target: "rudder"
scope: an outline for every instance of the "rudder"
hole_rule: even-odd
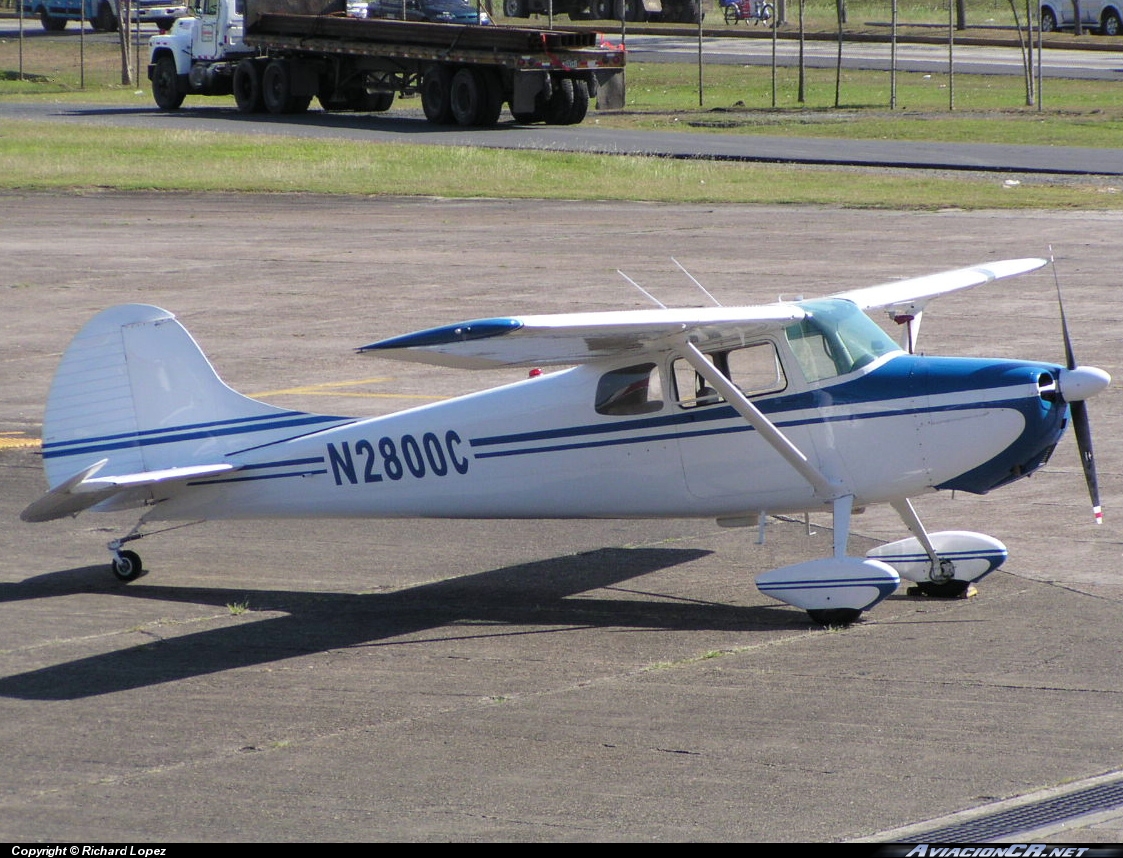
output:
[[[268,405],[241,395],[224,384],[187,330],[167,311],[147,304],[120,305],[99,313],[79,331],[64,354],[49,393],[43,432],[43,458],[49,485],[54,487],[97,460],[108,459],[98,476],[138,473],[222,461],[235,448],[274,437],[270,429],[285,429],[301,419],[314,417]],[[268,437],[245,438],[247,433],[266,432]]]

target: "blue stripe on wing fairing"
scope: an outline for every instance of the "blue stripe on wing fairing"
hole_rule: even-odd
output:
[[[437,346],[504,335],[518,330],[523,327],[523,323],[514,318],[491,318],[432,328],[379,341],[358,348],[357,352]]]

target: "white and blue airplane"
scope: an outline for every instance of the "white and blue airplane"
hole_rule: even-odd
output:
[[[376,418],[358,419],[285,410],[241,395],[224,384],[186,330],[165,310],[135,303],[106,309],[86,324],[67,349],[50,390],[44,423],[42,454],[50,490],[21,513],[24,521],[45,521],[92,511],[144,510],[135,529],[109,544],[114,575],[129,582],[144,573],[139,555],[123,548],[151,522],[283,517],[619,518],[712,517],[721,525],[762,527],[767,514],[833,513],[833,555],[764,572],[755,582],[762,593],[804,610],[824,625],[851,623],[909,579],[932,596],[958,596],[1004,561],[1008,551],[995,537],[964,531],[928,532],[909,499],[938,489],[985,493],[1030,474],[1045,463],[1072,419],[1097,521],[1101,516],[1085,401],[1111,382],[1102,369],[1077,366],[1061,308],[1066,364],[916,355],[916,334],[926,303],[936,296],[1039,269],[1042,258],[1002,261],[806,300],[747,307],[708,307],[487,318],[426,330],[365,345],[358,351],[381,357],[463,368],[527,367],[531,377],[513,384]],[[912,535],[857,557],[846,553],[852,513],[877,502],[891,505]],[[880,308],[904,326],[901,348],[865,313]],[[538,367],[568,367],[544,375]]]

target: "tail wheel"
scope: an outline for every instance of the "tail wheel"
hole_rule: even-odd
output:
[[[264,109],[260,65],[252,60],[247,59],[240,61],[236,68],[233,79],[233,92],[238,109],[241,113],[258,113]]]
[[[111,570],[116,578],[123,582],[130,582],[142,576],[144,571],[139,555],[135,552],[126,550],[118,553],[114,558],[111,564]]]
[[[428,120],[436,124],[448,125],[454,121],[450,93],[452,76],[449,69],[444,66],[434,66],[427,70],[424,76],[422,84],[422,104],[425,115]]]

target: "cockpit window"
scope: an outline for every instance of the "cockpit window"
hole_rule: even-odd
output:
[[[715,368],[735,385],[748,397],[779,392],[786,388],[787,380],[780,362],[775,345],[769,340],[744,347],[705,355]],[[674,361],[674,377],[679,405],[684,409],[724,402],[724,400],[686,360],[681,358]]]
[[[800,302],[799,306],[810,313],[807,318],[785,329],[785,336],[807,382],[811,383],[856,371],[884,355],[899,349],[886,333],[853,303],[839,299]]]
[[[598,384],[595,402],[596,413],[607,415],[632,415],[649,413],[660,410],[663,406],[661,377],[656,363],[646,363],[611,371],[602,376]]]

